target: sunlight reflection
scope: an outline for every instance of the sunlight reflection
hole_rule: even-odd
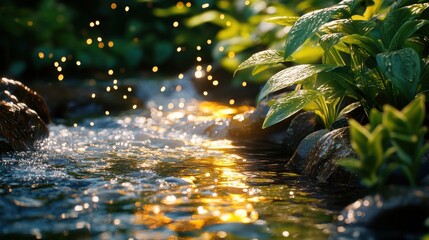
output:
[[[184,180],[185,184],[173,185],[166,185],[168,191],[163,194],[161,199],[158,200],[159,204],[136,202],[137,210],[134,215],[134,224],[144,225],[151,229],[161,229],[165,227],[176,232],[186,232],[190,231],[201,230],[208,226],[233,223],[247,224],[256,222],[259,218],[259,214],[254,208],[253,203],[267,201],[262,197],[254,195],[258,192],[246,184],[248,177],[237,167],[239,163],[247,160],[237,155],[225,152],[224,149],[233,148],[231,141],[225,140],[220,140],[216,141],[203,141],[202,145],[210,151],[218,152],[219,156],[215,156],[211,158],[197,159],[199,158],[188,159],[196,166],[192,171],[181,173],[176,177]],[[199,166],[203,163],[205,167],[200,171]],[[186,175],[193,172],[198,173],[194,175]]]

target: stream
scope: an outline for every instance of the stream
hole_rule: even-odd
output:
[[[233,141],[222,136],[210,137],[205,132],[208,126],[227,124],[225,120],[229,114],[239,113],[244,109],[198,100],[192,89],[183,87],[183,91],[178,92],[152,94],[147,102],[146,110],[134,110],[118,116],[108,116],[87,120],[71,126],[56,124],[50,125],[50,136],[36,151],[16,153],[0,156],[0,239],[328,239],[331,232],[335,230],[334,221],[340,210],[351,201],[352,193],[343,187],[318,183],[295,174],[286,172],[280,144],[252,141]],[[149,83],[145,81],[140,94],[148,94],[149,89],[158,89],[167,82],[155,81]],[[170,103],[174,105],[171,109],[158,107]],[[171,81],[166,84],[175,84]]]

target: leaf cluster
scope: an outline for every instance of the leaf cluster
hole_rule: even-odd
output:
[[[352,159],[340,160],[338,163],[360,176],[362,185],[373,191],[378,191],[384,186],[394,171],[399,172],[405,176],[411,186],[417,186],[419,171],[423,154],[429,150],[429,144],[425,143],[424,136],[428,129],[423,126],[425,107],[425,99],[424,95],[420,95],[401,111],[389,105],[385,105],[382,113],[374,109],[371,112],[369,125],[363,126],[354,120],[349,120],[351,135],[351,144],[360,159]]]
[[[242,63],[237,69],[240,70],[254,66],[254,73],[277,64],[291,65],[298,53],[316,38],[322,51],[321,64],[303,64],[289,67],[275,74],[269,79],[258,97],[258,101],[268,96],[295,85],[295,90],[275,100],[266,118],[264,128],[275,124],[311,104],[327,127],[340,115],[341,102],[345,98],[353,99],[357,102],[346,108],[347,109],[361,105],[367,114],[374,108],[381,110],[385,104],[401,108],[413,100],[418,93],[428,91],[428,57],[429,49],[428,24],[428,11],[429,3],[425,1],[405,1],[397,2],[377,0],[372,1],[354,0],[345,0],[335,5],[307,13],[298,18],[292,17],[278,17],[267,20],[282,25],[291,25],[287,35],[284,51],[268,50],[257,53]],[[283,60],[278,56],[283,54]]]

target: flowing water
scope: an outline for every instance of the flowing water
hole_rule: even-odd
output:
[[[258,142],[234,142],[226,138],[220,133],[216,138],[208,137],[205,132],[208,126],[226,124],[221,115],[239,112],[244,108],[233,108],[195,100],[192,94],[182,92],[185,96],[169,96],[168,101],[179,106],[168,111],[160,111],[158,105],[167,104],[166,99],[154,94],[148,102],[148,110],[131,112],[118,117],[106,117],[91,119],[74,126],[50,125],[50,136],[37,151],[3,155],[0,164],[0,239],[195,239],[327,239],[338,211],[350,199],[339,186],[317,184],[300,176],[286,172],[280,146]]]

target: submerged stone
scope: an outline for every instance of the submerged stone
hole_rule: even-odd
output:
[[[42,97],[21,83],[17,81],[2,78],[0,86],[0,153],[11,151],[22,151],[29,150],[35,147],[39,141],[49,136],[49,132],[46,124],[50,121],[49,115],[45,101]],[[34,109],[29,107],[30,106],[34,107]]]
[[[394,187],[383,193],[372,196],[372,195],[359,200],[345,208],[338,218],[337,228],[334,232],[335,239],[349,239],[353,236],[353,239],[419,239],[425,234],[429,233],[429,188],[418,190],[398,187]]]

